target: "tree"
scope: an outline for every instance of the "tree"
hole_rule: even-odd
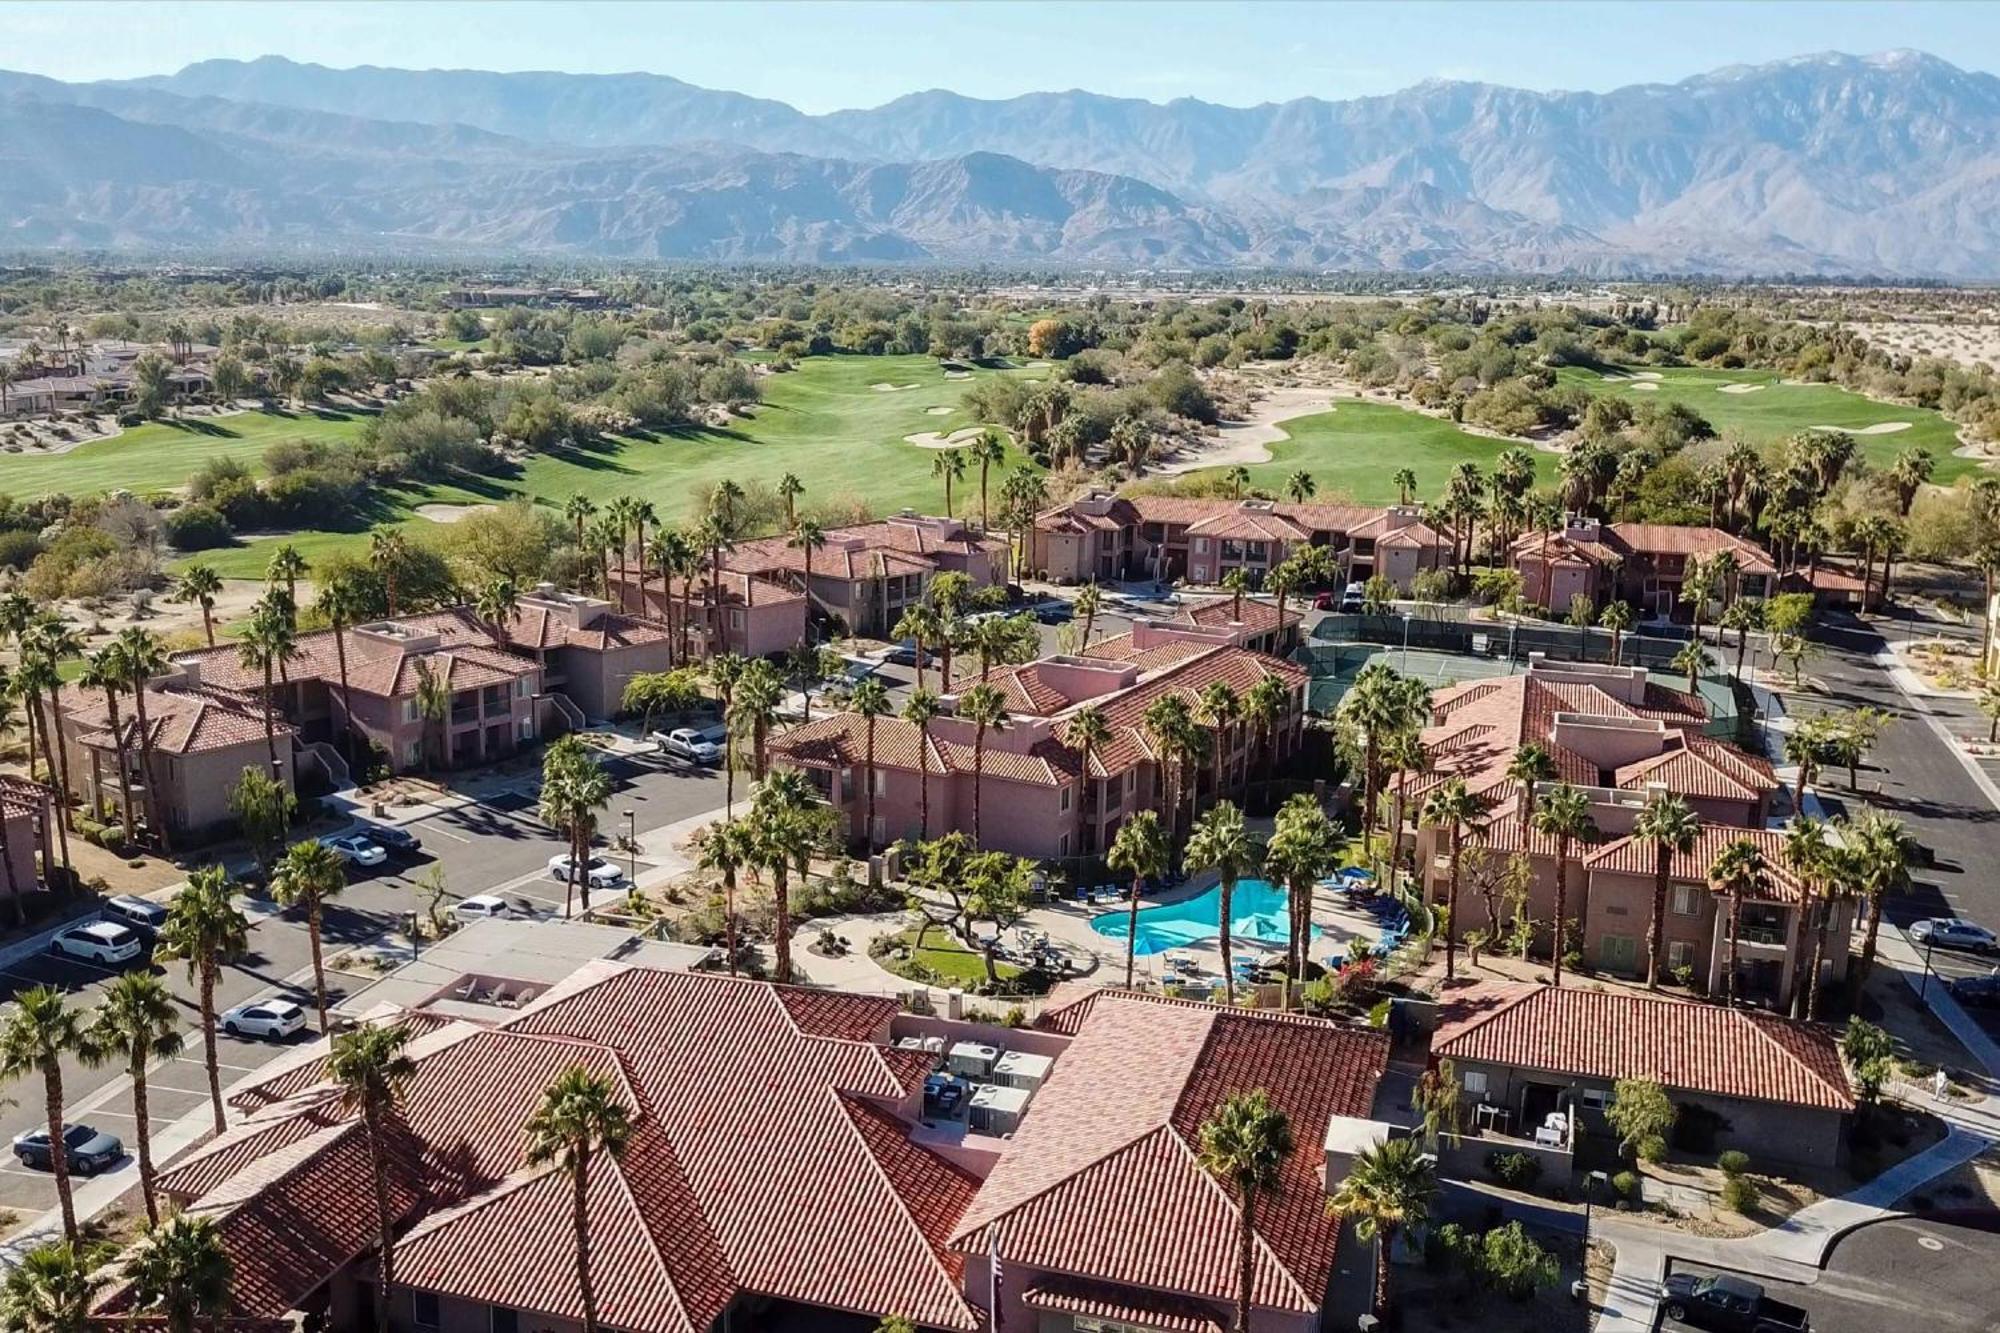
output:
[[[249,842],[260,868],[268,872],[277,849],[282,846],[291,814],[296,810],[296,798],[286,787],[272,777],[253,767],[247,767],[242,770],[229,798],[229,806],[245,839]]]
[[[963,480],[967,470],[967,460],[963,448],[949,447],[936,450],[931,468],[931,476],[943,480],[945,513],[948,518],[952,515],[952,489],[955,482]]]
[[[1235,990],[1232,943],[1232,901],[1238,881],[1257,867],[1260,849],[1247,832],[1241,810],[1228,800],[1220,800],[1195,822],[1185,851],[1188,865],[1215,868],[1220,876],[1220,899],[1218,915],[1219,944],[1225,980],[1225,1002],[1233,1007]]]
[[[216,646],[213,610],[222,589],[221,577],[214,568],[206,564],[194,563],[185,567],[177,577],[168,600],[198,606],[201,611],[206,642],[209,649]]]
[[[1229,788],[1228,776],[1224,770],[1229,747],[1225,742],[1231,730],[1240,722],[1242,715],[1242,696],[1225,680],[1216,680],[1203,687],[1197,699],[1197,714],[1201,722],[1210,729],[1213,763],[1214,789],[1218,797]]]
[[[1247,467],[1239,464],[1229,468],[1224,474],[1224,480],[1231,486],[1232,499],[1241,500],[1245,488],[1250,484],[1251,475]]]
[[[273,772],[278,771],[279,761],[275,738],[274,676],[279,663],[297,654],[294,631],[284,616],[273,613],[276,608],[263,608],[253,615],[239,643],[239,659],[245,669],[260,671],[264,680],[260,696],[267,746],[267,756]]]
[[[815,787],[796,771],[776,774],[760,785],[752,805],[750,820],[759,863],[771,872],[773,886],[775,978],[782,985],[792,981],[791,944],[790,875],[795,864],[802,869],[816,840],[819,811],[823,810]]]
[[[1819,988],[1826,931],[1834,884],[1840,876],[1841,862],[1847,858],[1846,849],[1834,846],[1828,835],[1830,825],[1824,820],[1801,815],[1786,827],[1781,859],[1803,885],[1803,904],[1809,929],[1813,929],[1814,945],[1804,983],[1796,988],[1793,999],[1794,1016],[1812,1017]]]
[[[151,1153],[148,1070],[153,1061],[172,1059],[181,1052],[184,1042],[179,1032],[176,1000],[163,983],[150,972],[122,973],[106,987],[84,1033],[83,1049],[94,1064],[122,1058],[131,1081],[137,1160],[148,1221],[156,1225],[159,1219],[154,1168]]]
[[[876,736],[878,719],[893,711],[887,688],[878,678],[871,676],[857,683],[850,696],[849,709],[864,720],[864,757],[866,792],[865,823],[863,841],[872,850],[875,845],[876,801],[877,797]]]
[[[1272,1102],[1266,1090],[1257,1089],[1228,1096],[1200,1127],[1198,1156],[1203,1168],[1236,1193],[1238,1206],[1237,1249],[1237,1288],[1233,1333],[1249,1333],[1257,1246],[1256,1227],[1257,1206],[1262,1196],[1279,1190],[1285,1163],[1296,1146],[1288,1115]]]
[[[1589,643],[1588,630],[1596,618],[1594,602],[1588,593],[1579,592],[1572,594],[1566,619],[1567,623],[1579,631],[1579,655],[1581,660],[1589,661]]]
[[[1714,666],[1716,660],[1699,639],[1690,640],[1680,648],[1671,660],[1671,666],[1675,669],[1685,672],[1687,681],[1686,692],[1690,695],[1696,695],[1698,691],[1697,679],[1700,674]]]
[[[1376,1245],[1376,1271],[1374,1287],[1374,1314],[1385,1325],[1391,1321],[1390,1254],[1397,1234],[1407,1227],[1421,1227],[1428,1218],[1437,1187],[1433,1159],[1424,1152],[1421,1139],[1413,1136],[1390,1140],[1358,1154],[1328,1203],[1329,1213],[1353,1221],[1356,1237]]]
[[[519,607],[519,590],[512,579],[503,576],[487,580],[481,587],[474,602],[474,613],[503,649],[509,646],[511,623]]]
[[[1909,867],[1916,845],[1901,820],[1872,810],[1852,822],[1847,829],[1854,859],[1854,886],[1867,902],[1867,919],[1863,947],[1853,988],[1859,995],[1874,964],[1884,904],[1889,897],[1907,894],[1912,884]]]
[[[1125,977],[1125,984],[1129,989],[1133,983],[1139,903],[1145,880],[1165,872],[1168,858],[1168,846],[1157,813],[1151,810],[1141,810],[1130,817],[1119,827],[1106,857],[1106,864],[1112,869],[1128,876],[1132,882],[1128,920]]]
[[[149,831],[162,851],[169,848],[169,836],[159,798],[159,788],[154,761],[154,742],[147,709],[147,682],[171,670],[172,664],[156,635],[140,627],[127,627],[116,636],[117,660],[127,674],[127,686],[132,694],[139,741],[141,772],[146,791]]]
[[[590,911],[590,886],[586,868],[597,827],[597,812],[607,805],[613,790],[611,779],[593,753],[574,735],[562,737],[545,751],[539,814],[544,823],[565,833],[569,850],[569,873],[566,879],[565,916],[571,915],[573,894],[580,899],[583,915]]]
[[[1292,694],[1282,679],[1272,674],[1263,674],[1243,696],[1244,719],[1257,738],[1263,759],[1262,765],[1267,795],[1275,764],[1277,727],[1280,719],[1289,708]]]
[[[1304,503],[1316,493],[1316,484],[1310,473],[1302,469],[1297,469],[1290,474],[1286,483],[1286,494],[1296,503]]]
[[[1155,698],[1143,711],[1142,724],[1157,759],[1156,767],[1161,788],[1160,801],[1165,813],[1165,823],[1170,849],[1178,843],[1183,792],[1189,784],[1184,777],[1202,739],[1186,701],[1177,693],[1168,693]]]
[[[1524,828],[1528,827],[1537,804],[1537,788],[1540,783],[1550,781],[1559,776],[1558,768],[1547,748],[1539,742],[1529,741],[1518,746],[1511,758],[1505,773],[1506,777],[1516,782],[1520,789],[1517,810],[1517,818]]]
[[[924,674],[927,658],[926,646],[936,646],[944,631],[942,619],[934,608],[919,602],[906,608],[891,631],[892,636],[898,640],[909,640],[913,646],[916,658],[916,689],[924,690]]]
[[[929,817],[929,776],[931,768],[929,729],[931,722],[942,712],[939,696],[919,685],[906,700],[901,716],[918,729],[918,760],[920,795],[920,841],[928,839]]]
[[[370,535],[369,564],[382,579],[385,594],[386,614],[392,619],[398,614],[398,579],[410,556],[408,543],[401,533],[393,529],[378,529]]]
[[[996,955],[1003,933],[1026,913],[1030,905],[1030,883],[1034,868],[1033,862],[1001,852],[979,852],[968,859],[965,866],[965,913],[968,925],[981,920],[992,923],[993,932],[978,941],[989,987],[998,987]]]
[[[1749,632],[1761,627],[1763,619],[1762,603],[1751,599],[1736,599],[1726,607],[1718,623],[1722,630],[1735,630],[1737,634],[1736,652],[1732,675],[1737,683],[1741,683]]]
[[[1854,1082],[1863,1102],[1874,1103],[1893,1070],[1896,1047],[1894,1039],[1880,1027],[1856,1017],[1850,1021],[1841,1038],[1841,1055],[1854,1074]]]
[[[957,711],[959,717],[973,724],[975,730],[972,817],[972,837],[975,848],[984,850],[981,835],[982,796],[985,744],[989,732],[1004,729],[1009,721],[1004,696],[995,687],[982,683],[970,687],[959,699]]]
[[[1568,870],[1575,841],[1593,842],[1597,836],[1597,828],[1590,812],[1590,803],[1586,793],[1564,781],[1542,795],[1533,816],[1532,825],[1536,831],[1556,840],[1558,846],[1554,935],[1552,950],[1554,985],[1560,986],[1564,956],[1568,948],[1569,922],[1567,911]]]
[[[249,923],[230,898],[232,885],[224,868],[212,865],[193,872],[188,883],[170,903],[154,954],[155,961],[182,960],[199,987],[199,1008],[215,1133],[222,1134],[225,1124],[216,1039],[215,989],[220,966],[247,950]]]
[[[75,681],[80,688],[102,690],[109,728],[114,741],[124,845],[129,848],[136,844],[135,816],[130,780],[130,736],[123,725],[119,705],[119,693],[130,675],[115,642],[85,657],[83,669]]]
[[[1088,653],[1095,621],[1102,608],[1102,589],[1094,580],[1080,589],[1072,604],[1072,614],[1082,620],[1082,635],[1078,646],[1079,652]]]
[[[1400,731],[1418,729],[1428,718],[1428,691],[1376,659],[1364,666],[1336,709],[1336,719],[1359,738],[1363,762],[1363,793],[1362,832],[1364,837],[1374,829],[1381,746],[1385,738]]]
[[[1266,848],[1264,858],[1265,875],[1274,882],[1282,881],[1287,888],[1288,918],[1287,976],[1303,978],[1309,945],[1311,908],[1316,885],[1337,865],[1342,836],[1319,802],[1309,793],[1298,793],[1288,800],[1277,814],[1274,832]]]
[[[1635,614],[1630,604],[1622,600],[1615,600],[1606,605],[1600,613],[1598,619],[1600,626],[1611,631],[1613,635],[1613,665],[1622,665],[1622,642],[1624,635],[1634,626]]]
[[[804,640],[811,643],[813,637],[812,614],[814,606],[812,588],[812,572],[814,553],[825,547],[827,539],[824,527],[815,520],[808,518],[797,521],[786,540],[786,546],[800,551],[803,559],[802,590],[805,597],[803,613]]]
[[[360,1117],[369,1153],[372,1190],[377,1224],[378,1265],[375,1310],[377,1333],[388,1333],[394,1282],[394,1240],[398,1213],[393,1205],[390,1182],[391,1120],[417,1070],[407,1051],[411,1031],[406,1025],[365,1024],[332,1037],[327,1074],[340,1091],[341,1108]]]
[[[735,685],[727,717],[731,727],[740,734],[748,733],[752,746],[753,776],[760,781],[764,778],[768,759],[768,737],[784,695],[784,680],[768,660],[758,658],[747,663]]]
[[[1406,468],[1400,468],[1391,477],[1391,484],[1397,486],[1399,493],[1399,505],[1406,506],[1410,504],[1412,497],[1418,486],[1418,480],[1413,470]]]
[[[1615,1081],[1612,1103],[1605,1110],[1606,1119],[1620,1137],[1620,1148],[1630,1153],[1651,1140],[1665,1140],[1677,1118],[1677,1110],[1659,1083],[1643,1078],[1625,1078]]]
[[[315,605],[328,622],[335,650],[339,690],[341,736],[351,744],[353,729],[348,673],[345,631],[365,617],[367,604],[361,589],[351,575],[342,573],[322,580]]]
[[[81,652],[83,639],[57,612],[38,616],[21,641],[21,661],[16,673],[16,682],[24,691],[24,700],[33,711],[41,714],[51,775],[59,775],[58,822],[65,832],[74,830],[74,810],[68,794],[76,790],[71,780],[68,749],[60,740],[60,706],[61,664]],[[143,720],[144,699],[137,699],[134,706]],[[149,748],[142,720],[142,753]],[[47,712],[41,713],[45,697]]]
[[[0,1078],[13,1079],[38,1074],[42,1077],[51,1165],[55,1180],[65,1236],[72,1245],[79,1239],[67,1155],[63,1133],[64,1119],[63,1058],[86,1049],[85,1033],[78,1014],[67,1006],[62,992],[50,986],[37,986],[19,994],[13,1009],[0,1019]]]
[[[1480,804],[1469,792],[1463,779],[1454,778],[1429,794],[1418,817],[1423,825],[1447,830],[1449,845],[1449,881],[1445,927],[1447,983],[1455,979],[1456,939],[1459,933],[1458,901],[1465,829],[1482,811]]]
[[[170,1333],[193,1333],[203,1319],[217,1325],[230,1308],[234,1269],[214,1217],[180,1213],[146,1229],[125,1262],[125,1276],[131,1283],[135,1305],[141,1311],[159,1313]]]
[[[1004,463],[1006,452],[1006,441],[999,431],[989,427],[980,432],[965,451],[979,470],[980,526],[983,532],[990,527],[988,505],[988,480],[991,467]]]
[[[1076,807],[1074,850],[1079,854],[1087,853],[1088,809],[1090,795],[1095,785],[1091,761],[1112,738],[1112,731],[1107,717],[1102,708],[1094,704],[1086,704],[1068,719],[1061,730],[1064,743],[1077,752],[1079,757],[1078,793]]]
[[[280,545],[273,553],[266,567],[267,586],[274,588],[280,584],[284,585],[286,605],[295,613],[287,619],[295,626],[296,588],[298,579],[310,572],[310,564],[294,545],[287,543]]]
[[[1633,836],[1653,847],[1655,868],[1654,889],[1647,938],[1647,987],[1656,991],[1664,944],[1664,923],[1675,856],[1692,854],[1700,829],[1699,819],[1680,795],[1664,791],[1650,799],[1635,821]]]
[[[283,907],[303,906],[306,915],[320,1032],[329,1032],[327,994],[322,954],[323,903],[336,896],[346,887],[346,867],[342,856],[318,839],[307,839],[289,847],[270,883],[274,900]]]
[[[724,893],[724,929],[726,964],[730,975],[737,975],[738,944],[737,939],[738,918],[736,907],[737,877],[741,870],[756,865],[758,850],[751,827],[731,819],[708,825],[700,834],[698,844],[698,868],[720,875]]]
[[[1723,991],[1724,1004],[1732,1006],[1736,1003],[1740,929],[1743,903],[1751,895],[1761,896],[1769,890],[1764,855],[1755,842],[1745,837],[1738,837],[1723,848],[1708,871],[1708,882],[1712,893],[1729,898],[1728,944]]]
[[[7,1272],[0,1286],[0,1326],[18,1333],[91,1333],[102,1325],[91,1314],[96,1297],[110,1282],[110,1274],[102,1269],[109,1247],[51,1239],[26,1252]]]
[[[641,734],[651,734],[655,717],[663,713],[680,714],[695,708],[702,699],[698,677],[693,669],[684,667],[662,672],[639,672],[628,678],[621,695],[620,708],[622,712],[641,714]]]
[[[804,493],[804,485],[796,475],[788,471],[780,479],[776,487],[777,494],[785,506],[785,529],[789,531],[794,530],[797,524],[796,504],[798,497]]]
[[[589,1209],[589,1175],[592,1158],[601,1151],[615,1159],[622,1156],[633,1132],[632,1114],[619,1098],[609,1078],[593,1075],[581,1065],[573,1065],[558,1076],[527,1123],[527,1161],[534,1166],[557,1164],[571,1182],[573,1238],[576,1276],[584,1313],[584,1333],[598,1333],[598,1310],[593,1282]]]

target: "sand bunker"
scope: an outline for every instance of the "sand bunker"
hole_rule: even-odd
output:
[[[420,506],[414,512],[419,516],[439,524],[452,524],[457,522],[471,514],[491,509],[495,506],[481,504],[473,505],[433,503]]]
[[[947,449],[962,448],[978,437],[985,428],[976,426],[959,429],[946,436],[934,431],[909,435],[904,437],[907,442],[922,448],[937,449]]]
[[[1635,382],[1630,386],[1633,391],[1642,391],[1651,392],[1660,390],[1660,384],[1653,382]]]
[[[1150,470],[1162,474],[1176,474],[1217,466],[1262,464],[1272,461],[1268,445],[1290,437],[1279,425],[1282,421],[1334,411],[1331,391],[1323,387],[1282,386],[1273,388],[1253,404],[1247,419],[1220,422],[1213,442],[1205,441],[1171,461],[1154,465]]]
[[[925,409],[927,415],[938,416],[949,415],[954,409],[948,406],[933,406]]]
[[[1632,379],[1643,381],[1659,381],[1664,379],[1663,373],[1655,371],[1641,371],[1632,373]]]
[[[1761,384],[1731,383],[1719,387],[1718,391],[1727,394],[1746,394],[1761,391],[1768,386]]]
[[[915,383],[903,384],[894,384],[886,382],[877,382],[869,386],[873,391],[882,392],[893,392],[917,389],[919,385]]]
[[[1850,434],[1871,436],[1892,434],[1911,429],[1914,423],[1906,421],[1896,421],[1878,423],[1864,427],[1856,428],[1834,425],[1818,425],[1808,428],[1815,430],[1827,430]]]
[[[950,370],[943,373],[946,380],[969,380],[973,377],[971,372],[960,370]]]

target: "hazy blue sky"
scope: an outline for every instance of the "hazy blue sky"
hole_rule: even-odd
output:
[[[2000,71],[2000,7],[1981,3],[1484,3],[1326,4],[1260,3],[819,3],[815,4],[469,3],[423,0],[413,3],[136,3],[12,3],[0,8],[0,66],[72,80],[169,72],[197,59],[278,54],[327,64],[653,72],[784,100],[810,111],[874,105],[907,92],[940,86],[986,98],[1068,87],[1159,100],[1185,95],[1237,105],[1308,95],[1339,97],[1392,91],[1429,77],[1475,79],[1535,88],[1604,89],[1634,82],[1669,81],[1731,63],[1760,62],[1831,49],[1860,53],[1914,46],[1971,68]]]

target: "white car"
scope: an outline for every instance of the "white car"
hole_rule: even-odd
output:
[[[491,919],[533,919],[539,915],[533,903],[523,898],[511,898],[496,894],[480,894],[465,898],[453,906],[453,914],[463,922]]]
[[[125,963],[139,956],[143,947],[140,936],[129,927],[108,921],[94,921],[68,927],[57,933],[50,941],[50,952],[55,955],[81,959],[108,966]]]
[[[1916,922],[1909,930],[1910,938],[1918,944],[1953,949],[1963,949],[1983,953],[1993,952],[2000,944],[1993,932],[1971,921],[1954,918],[1935,918]]]
[[[321,838],[321,844],[338,853],[347,863],[370,867],[379,865],[387,861],[387,850],[358,832]]]
[[[624,871],[617,865],[602,857],[592,856],[586,862],[583,868],[583,875],[592,889],[614,888],[624,881]],[[550,877],[562,883],[570,882],[572,874],[571,856],[562,854],[549,859],[548,870]]]
[[[300,1005],[287,1000],[273,999],[245,1003],[225,1011],[221,1018],[222,1028],[231,1035],[283,1040],[306,1027],[306,1013]]]
[[[669,732],[654,731],[649,736],[659,747],[661,752],[699,765],[710,765],[719,762],[721,755],[720,747],[705,737],[700,731],[690,728],[680,728]]]

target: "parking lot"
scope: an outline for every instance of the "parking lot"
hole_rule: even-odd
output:
[[[1888,1333],[1919,1329],[1926,1333],[1991,1333],[2000,1323],[1992,1276],[2000,1260],[2000,1233],[1945,1221],[1900,1218],[1871,1223],[1852,1232],[1836,1244],[1818,1281],[1810,1285],[1759,1279],[1768,1296],[1806,1309],[1813,1333]],[[1721,1271],[1675,1260],[1669,1271],[1706,1275]],[[1661,1315],[1656,1328],[1676,1331],[1690,1327]]]

